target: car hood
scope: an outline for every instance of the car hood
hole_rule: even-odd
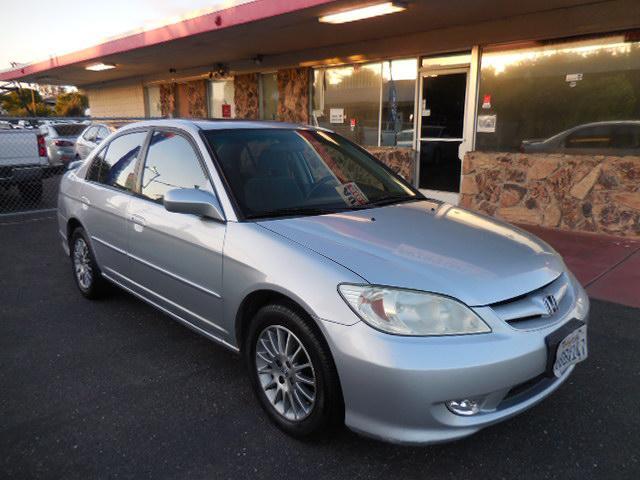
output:
[[[551,282],[563,272],[565,267],[561,257],[547,244],[529,233],[500,221],[449,204],[426,200],[371,209],[316,216],[268,220],[259,222],[261,226],[301,244],[355,272],[369,283],[422,290],[452,296],[471,306],[485,305],[509,299],[527,293]]]

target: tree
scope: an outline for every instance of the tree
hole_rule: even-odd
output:
[[[84,116],[85,111],[88,106],[88,97],[78,92],[70,92],[58,95],[55,107],[55,112],[57,116],[72,116],[70,117]]]
[[[42,98],[39,92],[35,90],[22,88],[18,86],[15,90],[0,96],[0,104],[9,116],[47,116],[51,114],[50,109],[43,103]]]

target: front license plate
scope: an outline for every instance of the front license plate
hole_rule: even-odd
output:
[[[553,365],[553,372],[556,377],[560,377],[571,365],[574,365],[586,359],[588,354],[587,343],[587,325],[583,325],[572,332],[559,342],[556,352],[555,361]]]

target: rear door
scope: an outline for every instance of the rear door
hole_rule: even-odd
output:
[[[135,184],[135,175],[136,163],[146,139],[147,131],[143,130],[120,135],[99,151],[89,167],[81,199],[85,212],[84,225],[90,237],[97,260],[104,274],[122,283],[122,279],[127,277],[129,270],[125,222],[128,207]]]
[[[164,193],[175,188],[197,188],[215,193],[200,153],[196,145],[186,133],[170,130],[155,130],[150,138],[145,161],[139,174],[138,194],[131,200],[128,210],[127,227],[129,234],[129,249],[131,260],[131,277],[138,292],[175,315],[219,337],[226,338],[229,332],[219,325],[222,309],[222,256],[226,227],[225,223],[199,217],[194,215],[168,212],[163,205]]]

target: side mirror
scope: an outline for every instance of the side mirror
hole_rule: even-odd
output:
[[[185,189],[173,189],[166,192],[163,200],[164,206],[167,211],[178,213],[186,213],[221,221],[225,220],[221,207],[217,199],[212,193],[198,189]]]

